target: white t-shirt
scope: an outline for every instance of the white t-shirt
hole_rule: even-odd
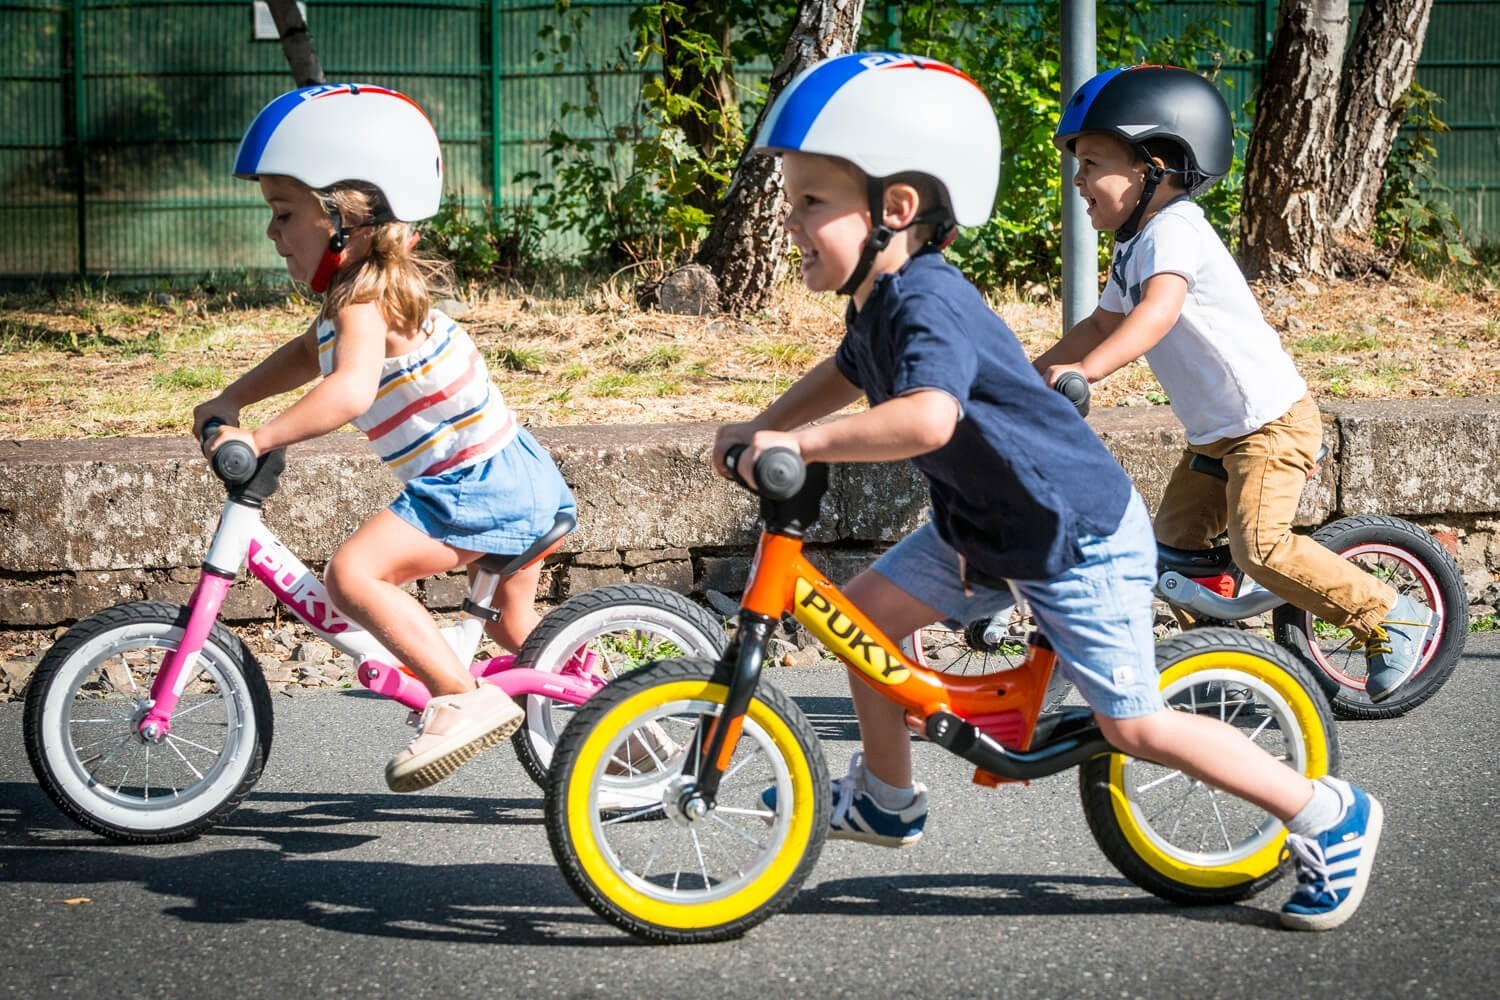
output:
[[[1151,276],[1170,272],[1185,278],[1188,286],[1183,308],[1174,326],[1145,356],[1185,429],[1188,442],[1196,445],[1243,436],[1281,416],[1307,392],[1306,384],[1264,317],[1240,270],[1197,204],[1183,197],[1160,210],[1135,237],[1114,249],[1109,276],[1099,302],[1100,308],[1128,315],[1141,298],[1141,287]]]

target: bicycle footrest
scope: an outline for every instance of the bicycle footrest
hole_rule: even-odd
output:
[[[999,778],[1022,781],[1048,776],[1078,765],[1101,753],[1111,752],[1111,747],[1094,724],[1063,727],[1044,743],[1024,752],[1007,748],[970,723],[950,712],[936,712],[926,722],[926,735],[932,741]]]

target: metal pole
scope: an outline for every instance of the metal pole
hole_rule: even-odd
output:
[[[1073,188],[1076,160],[1064,154],[1061,158],[1063,262],[1062,287],[1064,333],[1093,312],[1098,300],[1098,242],[1082,201]],[[1097,72],[1095,0],[1061,0],[1061,89],[1064,102]]]
[[[88,251],[88,234],[87,185],[85,174],[87,160],[85,144],[86,98],[83,59],[85,48],[83,6],[82,0],[73,0],[69,8],[64,57],[69,71],[65,88],[71,95],[68,127],[70,132],[69,153],[74,170],[75,222],[77,256],[76,264],[79,280],[87,279]]]
[[[491,195],[489,208],[493,213],[501,207],[504,180],[502,158],[502,107],[501,90],[503,74],[502,62],[503,54],[501,14],[499,0],[491,0],[489,7],[490,27],[489,76],[490,98],[490,115]],[[486,221],[493,222],[494,217],[490,216]]]

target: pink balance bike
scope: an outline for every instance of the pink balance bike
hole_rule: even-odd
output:
[[[126,843],[161,843],[192,839],[222,821],[246,798],[262,772],[273,739],[272,700],[260,666],[246,644],[218,619],[222,604],[240,569],[246,569],[317,636],[355,659],[360,684],[417,712],[431,698],[425,686],[398,664],[374,637],[336,612],[318,578],[279,541],[261,517],[262,503],[276,491],[286,458],[281,450],[256,459],[247,447],[229,444],[216,451],[212,468],[229,493],[189,603],[132,602],[105,609],[75,624],[47,651],[27,689],[23,727],[28,756],[43,790],[66,815],[89,830]],[[514,558],[487,556],[477,562],[462,616],[441,632],[473,675],[501,687],[525,707],[526,721],[512,741],[525,772],[538,784],[545,780],[555,744],[573,710],[613,678],[645,662],[676,656],[717,656],[727,643],[724,628],[708,612],[677,593],[644,584],[613,585],[575,596],[548,614],[517,654],[475,660],[498,580],[547,556],[575,526],[571,515],[563,514],[551,530]],[[645,737],[630,751],[647,758],[662,750]]]

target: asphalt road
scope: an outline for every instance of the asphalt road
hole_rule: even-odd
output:
[[[1111,869],[1088,835],[1071,772],[1022,788],[983,789],[969,783],[969,768],[931,745],[917,746],[918,773],[932,787],[929,835],[909,852],[832,842],[792,906],[735,943],[677,948],[642,945],[599,920],[575,898],[551,862],[536,791],[505,746],[428,792],[400,797],[384,789],[383,762],[408,736],[399,710],[362,692],[275,696],[277,735],[268,770],[252,796],[221,828],[191,844],[125,848],[84,833],[58,814],[34,782],[22,748],[19,705],[0,705],[0,995],[92,997],[465,996],[996,997],[1491,997],[1500,971],[1500,792],[1494,734],[1500,711],[1500,635],[1475,636],[1454,678],[1436,698],[1404,719],[1339,725],[1345,775],[1375,791],[1386,804],[1387,825],[1375,874],[1361,913],[1335,933],[1311,935],[1281,931],[1274,915],[1289,889],[1281,884],[1246,905],[1181,910],[1140,892]],[[842,770],[855,732],[839,673],[823,668],[778,669],[769,677],[798,699],[826,740],[831,769]]]

